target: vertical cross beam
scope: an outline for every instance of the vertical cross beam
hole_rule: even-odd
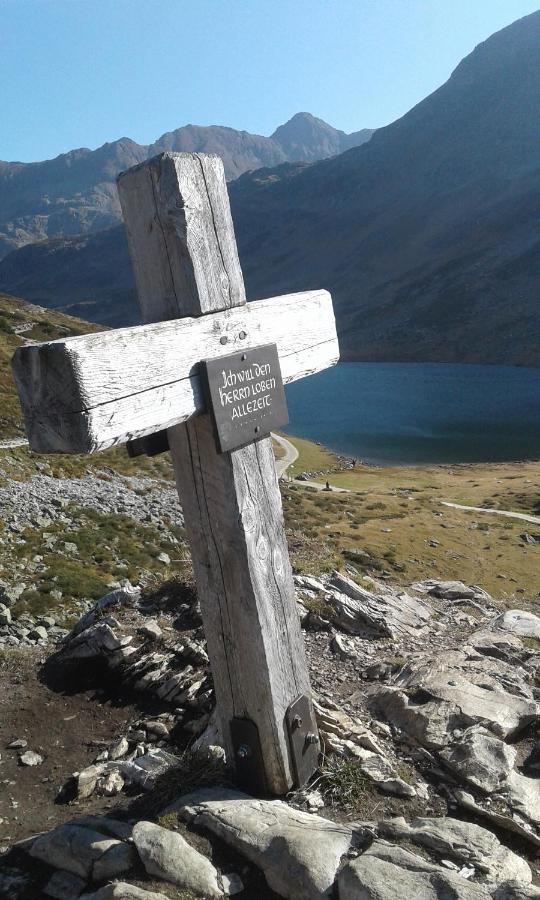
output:
[[[228,758],[235,759],[230,724],[235,719],[250,719],[258,728],[268,792],[280,795],[291,789],[295,781],[285,720],[287,708],[302,694],[310,695],[310,684],[296,604],[271,440],[268,436],[240,449],[218,454],[209,416],[204,415],[167,431],[179,496],[183,507],[214,680],[218,712]],[[152,322],[219,311],[246,303],[244,285],[236,245],[222,163],[216,155],[165,153],[119,176],[118,185],[143,320]],[[216,343],[228,341],[233,351],[241,348],[242,335],[215,333]]]

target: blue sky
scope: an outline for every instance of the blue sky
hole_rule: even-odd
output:
[[[0,159],[27,161],[48,158],[76,147],[95,147],[125,135],[143,144],[183,124],[222,124],[267,135],[297,111],[306,110],[347,131],[384,125],[397,118],[446,80],[461,58],[492,33],[535,9],[537,3],[524,0],[194,0],[0,0]]]

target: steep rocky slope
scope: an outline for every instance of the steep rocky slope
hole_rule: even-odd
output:
[[[519,21],[488,39],[462,61],[446,84],[395,123],[378,131],[369,143],[333,159],[310,166],[284,167],[272,173],[259,172],[242,177],[231,189],[236,228],[250,296],[320,285],[331,289],[337,306],[343,351],[348,358],[521,363],[535,365],[540,361],[538,304],[539,248],[536,201],[540,185],[540,166],[537,149],[540,133],[540,12]]]

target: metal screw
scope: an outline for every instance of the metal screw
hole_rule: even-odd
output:
[[[220,339],[220,343],[223,345],[225,345],[228,341],[228,337],[225,335],[223,335]]]
[[[300,728],[302,725],[303,721],[300,715],[295,715],[292,721],[292,727],[295,728]]]
[[[318,736],[314,733],[309,731],[306,735],[305,739],[306,743],[310,744],[314,744],[319,742]]]
[[[243,340],[244,339],[247,337],[247,333],[246,332],[242,330],[239,334],[239,338]]]
[[[252,752],[250,747],[246,744],[242,744],[237,751],[237,756],[242,759],[249,758]]]

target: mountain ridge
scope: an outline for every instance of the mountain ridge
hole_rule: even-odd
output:
[[[522,19],[487,39],[457,66],[448,81],[396,122],[377,130],[368,143],[319,162],[290,162],[244,174],[229,185],[235,230],[249,299],[313,288],[328,288],[333,295],[343,358],[370,361],[429,361],[540,365],[540,326],[536,285],[540,277],[540,238],[536,203],[540,187],[540,25],[540,11]],[[119,325],[116,295],[123,293],[122,323],[137,321],[132,278],[122,229],[112,229],[107,236],[89,236],[74,249],[73,241],[64,239],[59,246],[39,245],[15,252],[0,263],[0,287],[38,302],[61,306],[88,300],[94,304],[84,316]],[[70,277],[66,285],[59,276],[58,260]]]
[[[273,166],[288,160],[287,150],[280,145],[279,128],[270,138],[223,126],[206,126],[186,125],[162,135],[153,144],[141,145],[126,137],[104,144],[96,149],[76,148],[49,160],[28,163],[0,161],[0,259],[10,251],[26,244],[57,237],[95,232],[113,225],[122,220],[115,180],[120,172],[164,150],[203,152],[216,152],[222,157],[228,181],[249,170],[265,166]],[[300,113],[280,127],[297,155],[303,153],[314,159],[339,152],[348,144],[368,140],[374,131],[368,129],[348,135],[307,113]],[[305,143],[301,146],[294,136],[301,129]]]

